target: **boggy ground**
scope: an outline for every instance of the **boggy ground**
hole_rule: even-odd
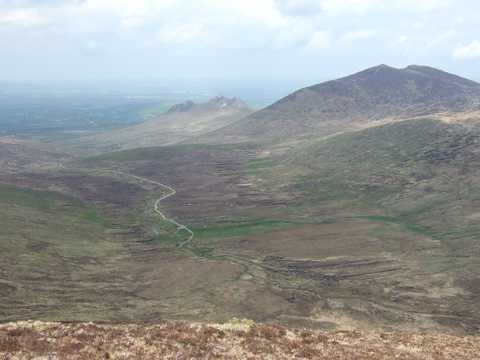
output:
[[[0,193],[2,224],[0,231],[1,319],[10,321],[28,319],[75,321],[156,321],[164,319],[186,319],[194,321],[223,321],[235,316],[322,329],[381,328],[410,329],[433,329],[463,333],[475,333],[480,323],[474,216],[478,211],[471,195],[463,200],[445,198],[444,194],[457,194],[448,187],[444,192],[435,181],[417,182],[418,188],[412,188],[401,175],[420,176],[408,163],[389,160],[384,164],[373,159],[351,162],[350,154],[372,154],[372,151],[350,152],[351,140],[347,142],[320,143],[321,151],[315,155],[309,147],[304,161],[292,160],[298,153],[287,152],[285,157],[251,144],[211,146],[207,145],[182,145],[125,151],[69,163],[60,168],[3,175],[0,180],[7,185]],[[193,242],[180,248],[184,236],[165,225],[153,211],[153,204],[165,191],[147,183],[107,171],[113,169],[132,174],[173,186],[178,194],[161,202],[161,211],[195,231]],[[433,235],[453,218],[440,214],[451,204],[468,204],[470,220],[464,225],[471,239],[457,232],[453,240]],[[422,132],[414,125],[413,133],[428,135],[446,133],[428,125]],[[418,203],[421,208],[398,214],[397,210]],[[336,158],[329,155],[330,146],[342,146]],[[434,196],[441,196],[439,206],[425,206]],[[369,147],[388,152],[367,137]],[[346,172],[344,162],[355,165],[354,171]],[[376,179],[363,181],[364,174],[374,174]],[[415,194],[423,190],[425,195],[420,202]],[[467,220],[468,216],[458,215],[452,219]],[[417,144],[432,143],[424,137]],[[309,161],[310,154],[323,161]],[[369,164],[378,164],[370,171]]]
[[[368,147],[365,152],[353,153],[342,137],[326,142],[322,151],[309,161],[297,160],[298,152],[269,151],[248,144],[217,146],[185,145],[163,148],[141,149],[102,156],[84,162],[93,168],[116,168],[169,184],[175,184],[178,194],[164,202],[164,207],[170,215],[189,225],[195,233],[194,246],[183,250],[192,252],[202,263],[219,264],[231,271],[230,276],[189,296],[198,296],[205,305],[200,312],[189,314],[219,320],[234,316],[252,317],[257,320],[274,320],[289,324],[303,324],[323,328],[370,326],[449,329],[464,332],[476,332],[480,323],[477,294],[470,282],[475,279],[476,258],[472,251],[477,246],[470,241],[468,258],[451,247],[459,238],[444,240],[433,235],[433,230],[441,229],[438,219],[451,222],[449,216],[437,215],[443,205],[436,207],[434,195],[445,204],[453,204],[444,194],[456,194],[452,189],[444,192],[436,188],[439,176],[428,182],[405,181],[396,173],[401,171],[411,176],[418,176],[411,164],[387,159],[384,163],[374,158],[376,148],[384,159],[389,151],[399,154],[395,147],[382,147],[384,134],[390,135],[389,129],[378,128],[380,133],[371,136],[378,144],[370,140],[370,132],[365,132],[368,140],[359,142]],[[409,133],[415,133],[420,139],[411,140],[418,147],[428,144],[446,132],[436,123],[419,121],[397,125],[405,127],[406,136],[387,140],[393,143],[412,138]],[[154,298],[161,297],[164,280],[152,271],[156,286],[146,286],[144,294]],[[432,187],[426,197],[413,199],[411,184]],[[389,178],[364,181],[371,186],[364,189],[363,175],[389,174]],[[350,156],[365,154],[368,158],[351,164]],[[425,214],[438,224],[422,225]],[[412,144],[397,146],[421,153],[424,149],[412,150]],[[455,127],[451,142],[456,144],[458,131]],[[446,164],[451,171],[456,171],[456,164]],[[186,283],[180,274],[178,284]],[[396,215],[407,206],[409,211]],[[440,139],[449,146],[450,139]],[[159,239],[159,247],[166,243]],[[355,172],[346,172],[354,166]],[[470,196],[470,206],[475,204]]]
[[[216,324],[177,322],[163,322],[151,325],[125,324],[114,325],[87,323],[66,324],[62,323],[23,322],[0,325],[0,360],[39,359],[120,359],[124,360],[133,359],[252,359],[335,359],[339,360],[354,359],[376,360],[393,358],[406,360],[425,359],[475,359],[480,351],[480,339],[475,336],[461,337],[442,335],[394,332],[322,331],[282,327],[277,325],[257,324],[250,321],[234,320],[224,324]]]

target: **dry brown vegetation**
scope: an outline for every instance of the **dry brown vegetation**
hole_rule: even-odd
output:
[[[339,331],[329,332],[287,328],[276,325],[257,324],[247,321],[234,320],[225,324],[207,324],[180,322],[163,322],[153,325],[124,324],[114,325],[87,323],[68,324],[58,323],[24,322],[0,325],[0,359],[173,359],[374,359],[474,359],[480,350],[479,338],[473,336],[463,337],[406,333],[371,333],[356,331]]]
[[[58,153],[48,146],[44,144],[40,144],[29,140],[21,140],[14,137],[6,136],[4,137],[0,136],[0,174],[5,174],[16,173],[20,171],[47,168],[54,168],[59,166],[59,164],[70,159],[71,157],[67,155]]]
[[[421,169],[407,167],[382,144],[390,144],[388,128],[378,128],[377,132],[340,137],[322,149],[322,168],[287,185],[299,165],[285,166],[283,159],[260,157],[261,149],[251,144],[220,146],[182,145],[124,151],[79,161],[59,171],[31,171],[0,176],[0,183],[5,182],[0,218],[3,222],[0,231],[0,272],[3,276],[0,286],[0,318],[4,321],[31,319],[50,321],[155,321],[168,318],[196,321],[221,322],[234,316],[250,318],[262,322],[277,321],[289,326],[309,326],[328,330],[346,327],[446,330],[475,335],[479,329],[476,242],[475,214],[479,212],[475,193],[456,200],[443,194],[456,195],[434,177],[427,183],[439,196],[439,202],[432,203],[433,193],[420,181],[418,189],[408,184],[400,202],[396,196],[402,188],[388,189],[391,181],[412,183]],[[192,246],[177,248],[178,239],[168,233],[152,212],[153,202],[160,194],[159,189],[125,177],[116,177],[103,169],[116,169],[174,186],[178,195],[162,202],[162,208],[171,217],[189,225],[196,235]],[[393,143],[408,139],[407,148],[420,154],[431,154],[420,146],[449,133],[430,120],[394,125],[408,130]],[[369,156],[349,173],[343,171],[352,167],[334,165],[349,163],[352,144],[367,149],[354,154],[366,154],[374,146],[380,154],[386,154],[391,168]],[[453,232],[456,250],[448,247],[450,239],[434,238],[431,232],[453,226],[463,227],[469,232]],[[448,156],[456,148],[455,137],[436,147]],[[442,166],[450,175],[455,168],[445,160]],[[373,174],[375,178],[359,181],[361,174]],[[364,191],[364,183],[375,183],[376,187]],[[465,204],[460,214],[453,204]],[[463,154],[469,154],[474,145],[469,144]],[[464,173],[466,180],[479,177]],[[419,211],[409,205],[421,204]]]
[[[478,113],[459,112],[442,89],[425,104],[407,87],[397,103],[397,83],[418,79],[418,89],[428,90],[418,72],[431,70],[414,68],[401,70],[382,67],[355,76],[365,91],[351,95],[353,100],[368,96],[372,108],[353,101],[351,107],[342,107],[330,117],[341,129],[321,120],[343,100],[333,91],[333,102],[310,109],[307,102],[332,89],[319,86],[317,94],[299,92],[276,107],[286,116],[267,122],[275,129],[288,132],[287,141],[215,145],[195,143],[133,149],[68,161],[69,157],[37,151],[12,138],[0,142],[0,322],[33,319],[48,321],[159,321],[163,319],[221,322],[235,316],[266,322],[328,330],[347,328],[447,331],[463,334],[478,334],[480,327],[478,260],[480,256],[480,159],[479,154],[480,134],[474,126]],[[171,185],[178,193],[161,201],[161,212],[187,226],[196,234],[192,242],[185,244],[184,233],[163,222],[152,209],[164,190],[153,182]],[[417,117],[440,99],[453,118],[449,121]],[[119,142],[119,149],[157,143],[159,132],[147,131],[149,138],[135,132],[134,143]],[[177,117],[191,118],[184,110],[194,105],[183,104],[174,111]],[[137,127],[164,126],[166,118]],[[318,133],[307,126],[310,120],[318,121]],[[349,132],[326,138],[321,137],[346,128]],[[394,76],[386,84],[376,72]],[[417,119],[391,122],[400,115]],[[308,136],[296,136],[303,131],[302,124],[308,127]],[[132,141],[130,130],[121,130]],[[320,136],[323,125],[329,131]],[[162,132],[170,142],[172,134]],[[443,109],[434,109],[439,118]],[[449,74],[437,74],[441,80]]]

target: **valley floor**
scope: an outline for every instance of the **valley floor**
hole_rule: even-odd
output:
[[[162,322],[154,325],[124,324],[62,323],[23,322],[0,325],[0,359],[146,359],[325,359],[472,359],[477,358],[480,348],[479,336],[455,337],[457,336],[390,332],[330,331],[330,332],[288,328],[275,325],[256,324],[251,321],[235,319],[225,324],[209,324],[178,322]]]
[[[235,317],[331,331],[341,329],[392,329],[396,331],[439,331],[478,335],[480,327],[480,243],[480,158],[478,154],[480,132],[430,119],[404,121],[325,139],[308,139],[297,145],[228,144],[220,145],[185,144],[129,150],[68,161],[49,156],[39,168],[38,152],[18,149],[4,159],[15,166],[0,167],[0,321],[40,320],[45,321],[143,322],[169,319],[219,323]]]

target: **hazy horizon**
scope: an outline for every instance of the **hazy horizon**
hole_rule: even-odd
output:
[[[246,102],[251,106],[259,108],[270,104],[300,88],[328,80],[319,78],[318,80],[309,81],[302,79],[281,80],[261,79],[230,80],[220,79],[213,80],[209,79],[202,80],[180,79],[150,79],[99,81],[72,81],[56,82],[52,81],[22,82],[0,82],[0,96],[110,96],[155,98],[166,100],[170,98],[188,100],[196,102],[203,102],[216,96],[236,97]]]

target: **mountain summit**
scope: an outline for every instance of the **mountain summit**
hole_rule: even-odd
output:
[[[192,112],[209,112],[222,110],[241,109],[245,110],[249,108],[247,104],[241,100],[235,97],[231,98],[226,97],[222,96],[217,96],[204,103],[197,104],[190,100],[184,102],[179,104],[173,105],[167,112],[167,114],[181,113]]]
[[[223,139],[238,140],[255,138],[260,139],[277,139],[308,134],[321,134],[326,135],[347,129],[353,126],[365,126],[368,122],[391,118],[408,118],[446,112],[460,112],[480,109],[480,84],[470,80],[433,68],[425,66],[413,65],[400,69],[384,65],[379,65],[349,76],[298,90],[268,107],[253,114],[246,120],[221,130]]]
[[[174,105],[165,113],[155,118],[142,123],[80,139],[78,143],[72,144],[73,148],[79,147],[83,149],[87,148],[92,149],[89,153],[95,153],[129,149],[139,147],[145,147],[170,145],[185,141],[191,138],[223,128],[250,115],[254,111],[244,102],[237,98],[229,98],[220,96],[203,103],[197,103],[189,101]]]
[[[170,108],[167,112],[167,114],[178,113],[186,112],[189,111],[195,107],[196,105],[193,101],[189,100],[182,103],[176,104],[171,107]]]

